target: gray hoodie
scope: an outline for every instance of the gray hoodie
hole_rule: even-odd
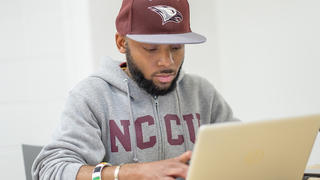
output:
[[[116,165],[122,163],[130,163],[154,161],[175,157],[188,150],[192,150],[195,142],[196,134],[200,125],[204,124],[231,121],[233,117],[231,109],[208,81],[198,76],[185,74],[182,70],[177,82],[177,88],[165,96],[153,97],[140,88],[126,74],[119,66],[121,62],[105,59],[99,71],[80,82],[70,93],[61,117],[61,121],[56,129],[51,142],[45,146],[34,162],[32,169],[33,180],[71,180],[76,179],[76,175],[81,165],[95,165],[103,161]]]

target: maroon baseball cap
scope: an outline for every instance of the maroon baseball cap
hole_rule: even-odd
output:
[[[199,34],[192,32],[190,26],[190,20],[189,5],[187,0],[124,0],[116,20],[116,26],[118,33],[129,38],[139,42],[154,44],[193,44],[202,43],[206,41],[205,37]]]

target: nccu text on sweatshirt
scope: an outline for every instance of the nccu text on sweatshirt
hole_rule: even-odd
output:
[[[162,160],[178,156],[188,150],[192,150],[196,140],[196,135],[200,125],[205,124],[232,121],[234,120],[230,107],[207,80],[197,76],[187,74],[181,71],[175,90],[164,96],[153,97],[140,88],[120,67],[121,62],[105,59],[99,71],[80,82],[70,93],[61,117],[61,121],[55,131],[51,142],[43,148],[33,164],[32,173],[34,180],[75,180],[79,168],[83,165],[95,165],[104,161],[113,164],[144,162]]]

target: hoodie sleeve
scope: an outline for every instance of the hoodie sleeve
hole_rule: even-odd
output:
[[[35,160],[32,167],[32,172],[33,180],[75,180],[79,169],[83,165],[89,164],[94,165],[102,161],[105,154],[105,149],[101,139],[101,125],[93,113],[90,106],[85,98],[78,94],[74,93],[71,93],[68,99],[64,110],[61,117],[61,121],[54,133],[53,139],[49,144],[45,146]]]
[[[240,120],[234,117],[233,114],[232,110],[228,104],[220,94],[214,88],[214,94],[213,98],[212,111],[211,123],[227,122],[232,121],[240,121]]]

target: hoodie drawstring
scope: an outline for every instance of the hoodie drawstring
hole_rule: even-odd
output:
[[[136,132],[134,127],[133,112],[132,113],[131,99],[130,95],[128,79],[124,79],[125,84],[126,82],[127,91],[127,95],[129,107],[130,115],[130,123],[133,124],[129,127],[131,127],[131,130],[134,134],[133,138],[134,137],[136,137]],[[132,143],[133,156],[133,160],[135,163],[138,162],[137,153],[137,145],[136,138],[134,138],[132,139],[133,145]]]
[[[178,106],[179,116],[181,117],[179,117],[182,122],[183,120],[183,118],[181,108],[180,93],[179,95],[178,86],[176,89],[176,93],[178,102]],[[185,151],[187,151],[187,147],[191,147],[190,146],[187,140],[185,138],[185,142],[184,145]],[[181,123],[182,125],[183,133],[185,136],[186,134],[186,130],[185,125],[183,125],[185,123]]]

